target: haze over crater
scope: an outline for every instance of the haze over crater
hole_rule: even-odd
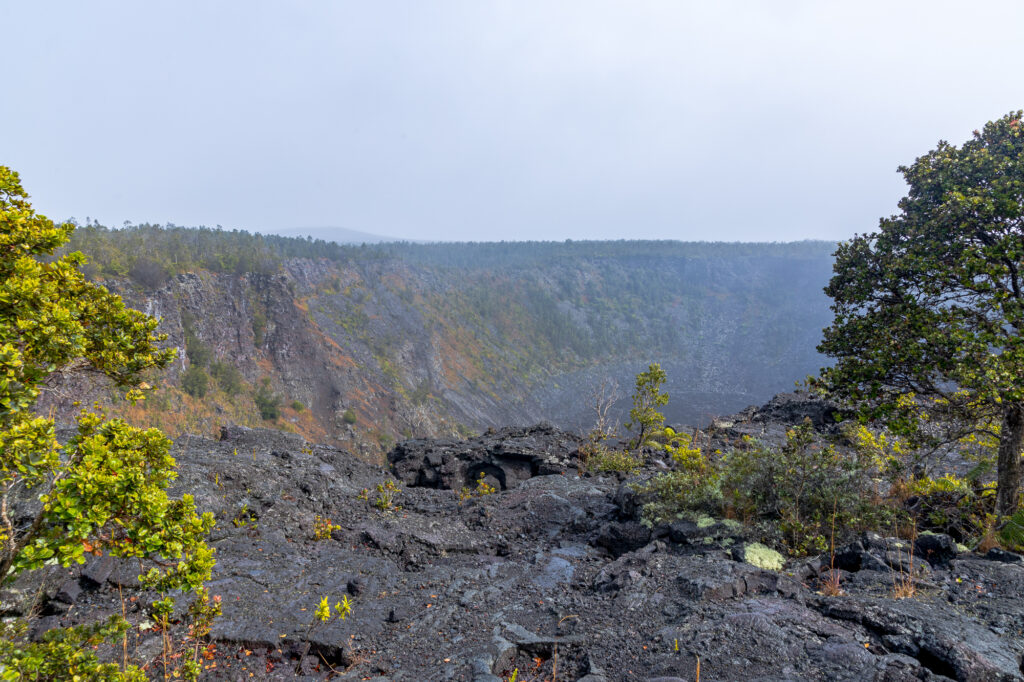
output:
[[[830,4],[806,2],[622,3],[581,1],[555,3],[271,3],[5,3],[0,12],[8,52],[19,65],[5,76],[4,162],[21,171],[39,209],[51,217],[214,226],[293,234],[299,228],[329,239],[332,227],[418,240],[607,239],[753,240],[842,239],[874,228],[879,217],[892,213],[905,188],[895,169],[943,137],[959,143],[972,128],[1019,106],[1019,27],[1024,25],[1024,5],[1006,1]]]

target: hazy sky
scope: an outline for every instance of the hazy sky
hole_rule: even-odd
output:
[[[19,171],[37,209],[55,219],[92,217],[112,226],[127,220],[284,232],[303,226],[334,226],[413,239],[441,240],[654,238],[692,240],[843,239],[876,228],[879,216],[891,214],[905,187],[895,168],[930,150],[940,138],[959,143],[987,121],[1024,106],[1024,2],[1006,2],[648,1],[384,1],[53,2],[41,0],[0,4],[6,67],[0,97],[0,162]]]

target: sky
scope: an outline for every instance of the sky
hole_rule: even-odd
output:
[[[329,237],[336,228],[429,241],[660,239],[727,241],[840,240],[875,229],[906,191],[898,170],[942,140],[960,144],[985,123],[1024,106],[1020,45],[1024,8],[1020,1],[684,1],[619,0],[311,1],[49,1],[0,3],[6,67],[0,96],[0,163],[18,170],[37,210],[55,219],[97,220],[106,225],[147,222]]]

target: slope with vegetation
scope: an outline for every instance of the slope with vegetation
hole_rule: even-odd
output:
[[[545,420],[577,428],[587,419],[583,396],[608,376],[625,386],[647,359],[662,358],[677,396],[669,420],[694,423],[763,399],[809,373],[821,363],[813,347],[828,314],[820,291],[830,266],[830,244],[686,244],[674,242],[598,242],[341,246],[324,242],[215,230],[139,225],[116,231],[90,224],[77,229],[71,247],[87,254],[89,273],[163,321],[161,328],[181,351],[168,388],[131,416],[173,431],[214,432],[221,423],[268,424],[344,444],[372,456],[403,436],[448,434],[487,426]],[[625,412],[625,395],[618,395],[617,413]]]

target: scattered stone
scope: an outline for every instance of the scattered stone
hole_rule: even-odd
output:
[[[68,580],[61,585],[53,600],[69,605],[74,604],[76,600],[82,592],[82,588],[78,580]]]
[[[915,542],[915,548],[918,556],[926,560],[933,566],[945,566],[960,553],[953,538],[949,535],[923,531],[918,536]]]
[[[96,557],[87,562],[82,572],[81,578],[83,585],[90,589],[97,589],[103,586],[110,577],[117,565],[117,561],[111,557],[105,556],[103,557]]]
[[[644,546],[651,540],[651,530],[638,522],[632,521],[625,522],[611,522],[602,527],[595,540],[596,545],[608,549],[614,558]]]
[[[1024,556],[1019,554],[998,548],[992,548],[985,554],[985,558],[991,560],[1006,563],[1024,563]]]

